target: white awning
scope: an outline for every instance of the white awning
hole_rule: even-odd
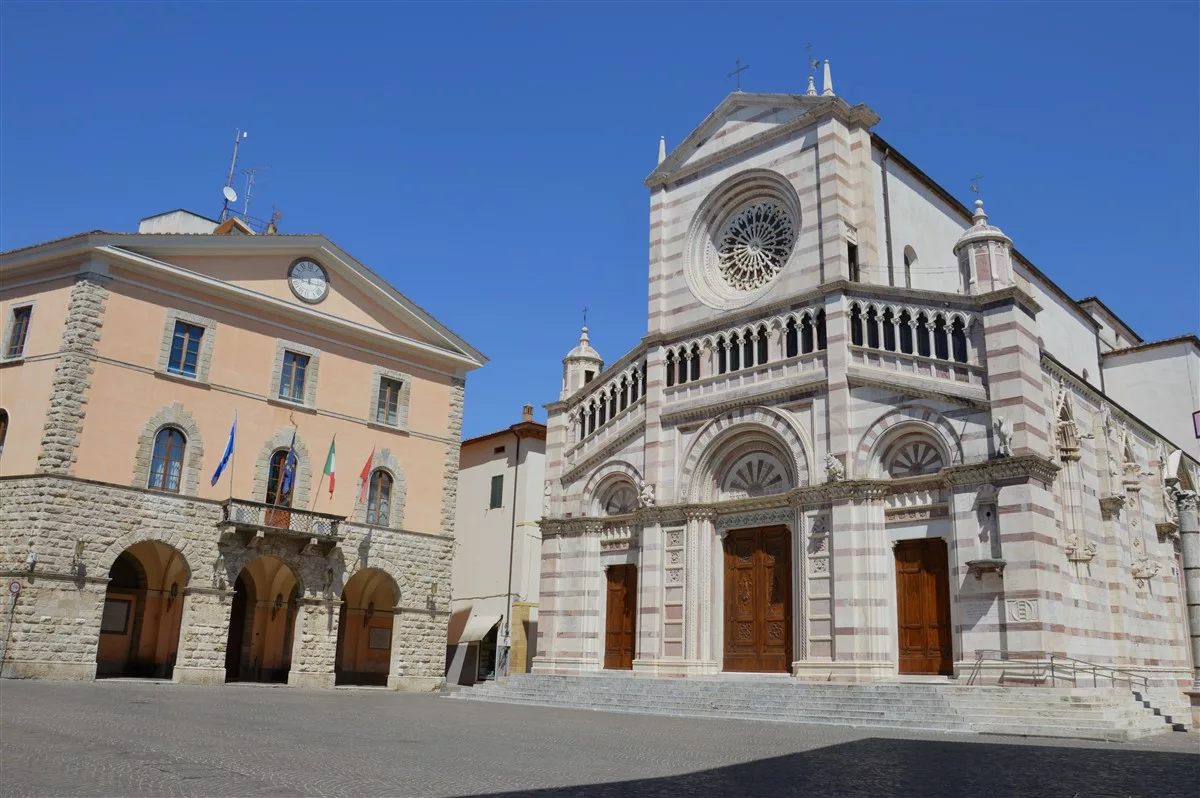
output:
[[[501,615],[472,615],[468,620],[457,643],[461,644],[480,641],[499,623],[502,617]]]

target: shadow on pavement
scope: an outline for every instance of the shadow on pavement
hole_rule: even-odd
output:
[[[509,798],[558,796],[581,798],[660,796],[854,796],[1055,796],[1087,798],[1094,796],[1200,796],[1200,755],[1111,748],[1078,748],[872,738],[810,751],[674,776],[492,794]]]

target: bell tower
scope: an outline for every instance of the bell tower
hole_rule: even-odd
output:
[[[601,356],[590,344],[588,333],[588,329],[585,325],[582,329],[578,345],[571,350],[563,360],[563,382],[559,400],[564,400],[600,374],[604,366],[604,362]]]

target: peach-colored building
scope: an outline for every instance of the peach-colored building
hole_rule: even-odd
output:
[[[484,356],[323,235],[253,235],[237,222],[217,223],[182,210],[144,219],[137,234],[96,231],[0,254],[0,426],[0,571],[20,589],[3,660],[3,676],[77,678],[119,674],[170,677],[177,681],[263,680],[315,686],[354,682],[424,690],[442,682],[465,373],[486,363]],[[233,453],[215,481],[236,418]],[[336,489],[323,471],[332,447]]]

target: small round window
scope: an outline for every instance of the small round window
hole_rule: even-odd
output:
[[[790,255],[795,238],[793,222],[784,209],[772,201],[753,203],[739,211],[728,221],[715,245],[719,271],[728,285],[737,290],[750,291],[762,287],[781,271]]]

